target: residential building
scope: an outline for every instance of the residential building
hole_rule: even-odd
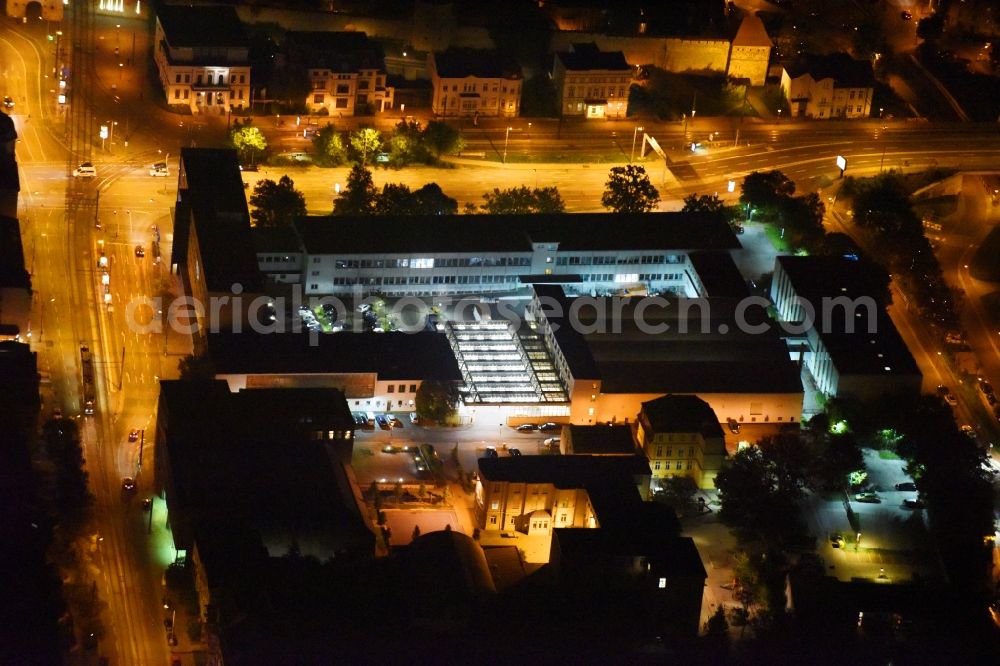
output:
[[[856,60],[843,53],[821,55],[808,55],[783,66],[781,76],[781,88],[789,105],[791,116],[823,119],[838,118],[851,119],[871,116],[875,79],[871,63],[866,60]]]
[[[168,105],[188,107],[193,113],[224,113],[233,109],[242,109],[250,106],[251,74],[248,39],[235,9],[228,5],[161,5],[156,10],[154,57]]]
[[[743,298],[689,298],[673,296],[656,300],[638,299],[615,303],[606,298],[592,299],[597,304],[580,307],[557,285],[536,285],[525,315],[543,340],[570,402],[570,422],[576,424],[634,421],[644,403],[667,394],[693,394],[708,403],[720,419],[750,424],[775,424],[798,423],[802,417],[803,391],[799,370],[763,308],[745,308]]]
[[[783,328],[791,352],[800,357],[819,391],[830,397],[851,396],[863,400],[873,400],[887,394],[918,394],[921,388],[922,375],[914,359],[885,310],[885,295],[887,279],[881,269],[867,261],[853,256],[777,257],[771,288],[771,297],[780,320],[787,323]]]
[[[284,55],[288,63],[306,70],[312,88],[305,101],[310,113],[340,117],[368,114],[394,108],[394,87],[388,86],[382,49],[377,43],[369,40],[364,32],[289,32],[285,34]]]
[[[560,101],[560,114],[564,116],[583,116],[587,118],[622,118],[626,116],[633,69],[626,61],[622,51],[603,52],[593,43],[573,44],[570,51],[555,53],[551,76]]]
[[[641,447],[649,459],[654,480],[678,477],[689,477],[701,488],[714,488],[714,480],[726,455],[725,438],[717,416],[708,403],[694,395],[668,395],[643,403],[638,417],[637,436]]]
[[[644,456],[636,454],[629,456],[520,456],[497,458],[483,458],[478,461],[479,475],[475,493],[478,527],[490,531],[513,531],[533,536],[550,536],[555,527],[596,528],[600,526],[598,517],[603,510],[605,518],[617,513],[621,502],[628,501],[632,508],[648,497],[650,474],[648,462]]]
[[[523,80],[520,65],[511,57],[494,50],[450,48],[442,52],[433,52],[428,55],[428,70],[432,85],[432,112],[439,116],[485,116],[518,117],[520,112],[520,99]]]
[[[297,241],[288,235],[265,232],[256,247],[259,269],[274,283],[302,283],[306,295],[351,295],[373,291],[389,296],[423,296],[453,294],[501,294],[522,290],[532,283],[561,283],[574,293],[617,293],[637,286],[652,292],[667,292],[694,295],[688,254],[697,250],[726,252],[741,248],[729,225],[717,216],[681,213],[657,213],[640,216],[599,213],[588,214],[437,216],[380,219],[379,233],[374,234],[368,217],[303,218],[294,225],[299,251],[290,251]]]
[[[226,379],[231,390],[271,388],[317,387],[336,388],[344,393],[349,408],[354,411],[414,412],[416,394],[423,382],[429,380],[460,383],[462,377],[446,337],[438,332],[339,333],[333,334],[243,332],[211,334],[207,340],[207,352],[214,368],[216,379]]]

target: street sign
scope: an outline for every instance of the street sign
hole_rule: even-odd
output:
[[[846,170],[847,163],[846,158],[838,155],[836,159],[836,164],[838,168],[842,171]]]

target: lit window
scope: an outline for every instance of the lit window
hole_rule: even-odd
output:
[[[415,258],[410,260],[410,268],[429,269],[434,267],[434,258]]]
[[[663,590],[666,586],[666,578],[664,577],[660,577],[658,583],[658,587]]]
[[[630,283],[639,281],[639,277],[637,273],[633,274],[615,274],[614,279],[615,283]]]

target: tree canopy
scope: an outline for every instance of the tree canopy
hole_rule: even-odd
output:
[[[374,203],[373,214],[378,215],[395,215],[399,216],[420,215],[454,215],[457,211],[457,201],[446,195],[436,183],[429,183],[415,191],[411,191],[409,187],[403,184],[385,184],[381,192],[376,195]]]
[[[643,213],[653,211],[661,200],[658,190],[652,185],[644,168],[637,165],[628,165],[623,167],[614,167],[610,170],[609,175],[601,201],[603,207],[618,213]]]
[[[254,162],[258,152],[263,153],[267,147],[267,142],[262,132],[256,127],[252,126],[248,120],[246,124],[241,124],[237,123],[229,132],[229,143],[237,152],[242,161],[247,161]]]
[[[341,192],[334,203],[333,215],[368,215],[373,213],[377,194],[371,172],[362,165],[355,164],[348,175],[346,186]]]
[[[305,216],[306,210],[304,194],[294,188],[294,182],[287,175],[283,175],[278,182],[268,179],[263,179],[256,184],[249,202],[253,208],[250,213],[251,219],[256,227],[277,227],[290,226],[297,218]]]
[[[502,190],[496,188],[491,192],[484,193],[483,198],[485,202],[481,207],[482,211],[489,214],[523,214],[546,213],[560,213],[565,212],[565,204],[556,187],[548,187],[531,189],[526,186],[521,186]]]
[[[382,150],[383,140],[380,132],[373,128],[362,128],[352,133],[350,137],[350,145],[356,157],[363,165],[367,164],[371,156]]]
[[[318,166],[329,167],[339,166],[347,161],[347,152],[340,133],[331,125],[327,125],[318,131],[312,142],[314,149],[314,161]]]
[[[419,418],[428,422],[441,424],[446,422],[455,412],[460,400],[460,394],[457,387],[454,383],[434,380],[426,380],[419,387],[415,396],[415,408]]]

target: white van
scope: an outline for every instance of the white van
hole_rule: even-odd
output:
[[[72,174],[75,177],[96,177],[96,168],[89,162],[84,162],[75,169]]]
[[[154,177],[165,177],[169,176],[169,170],[168,165],[164,162],[153,163],[149,171],[149,176]]]

